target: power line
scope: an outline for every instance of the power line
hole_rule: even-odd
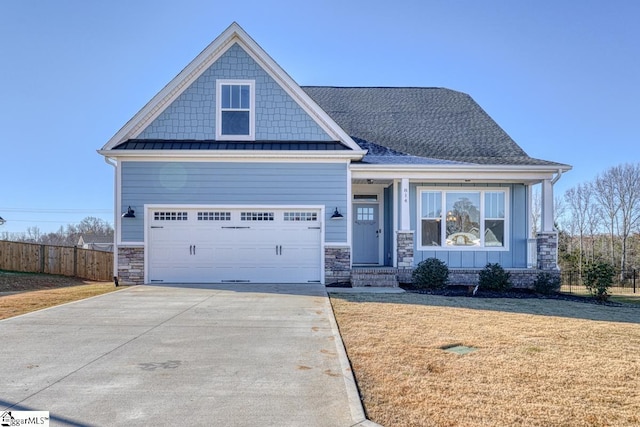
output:
[[[70,213],[109,213],[113,214],[113,209],[50,209],[28,208],[7,208],[1,207],[0,211],[5,212],[31,213],[63,213],[61,214]]]

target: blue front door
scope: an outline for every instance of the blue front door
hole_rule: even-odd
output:
[[[353,210],[353,264],[379,264],[379,246],[381,231],[379,224],[379,208],[378,204],[355,204]]]

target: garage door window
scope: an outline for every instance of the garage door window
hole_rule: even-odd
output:
[[[317,221],[317,212],[284,212],[284,221]]]
[[[198,221],[231,221],[231,212],[198,212],[197,217]]]
[[[274,221],[274,212],[241,212],[241,221]]]
[[[154,221],[184,221],[188,220],[188,212],[154,212]]]

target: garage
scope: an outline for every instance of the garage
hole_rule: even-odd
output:
[[[321,212],[320,208],[269,208],[259,207],[237,208],[150,208],[147,212],[147,247],[148,283],[209,283],[232,282],[285,283],[320,282],[322,259],[321,254],[322,236]]]

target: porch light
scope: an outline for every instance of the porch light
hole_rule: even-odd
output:
[[[122,215],[123,218],[135,218],[135,211],[129,206],[126,212],[125,211]]]
[[[5,220],[4,220],[1,216],[0,219],[0,225],[2,225],[7,221]]]
[[[336,207],[334,212],[331,217],[331,220],[338,220],[343,219],[343,215],[339,212],[337,207]]]

